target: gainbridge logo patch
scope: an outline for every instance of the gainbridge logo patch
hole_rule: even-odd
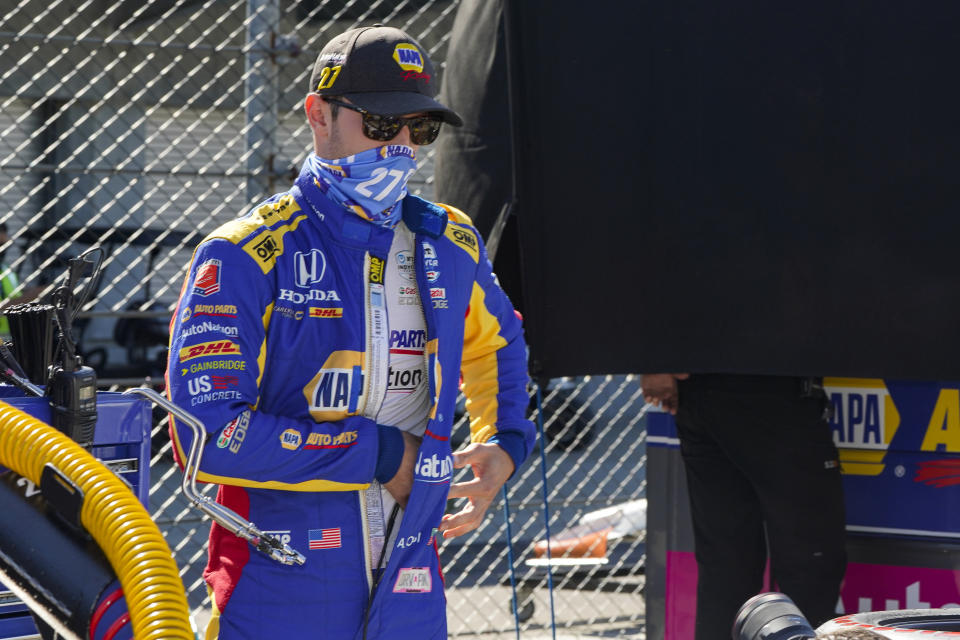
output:
[[[891,396],[882,379],[825,378],[824,387],[832,407],[830,424],[844,474],[877,476],[883,472],[888,448],[900,425],[900,416]]]

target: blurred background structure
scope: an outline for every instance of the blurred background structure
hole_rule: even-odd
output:
[[[21,0],[0,17],[0,201],[0,219],[10,230],[0,261],[17,274],[23,287],[50,286],[63,272],[67,261],[95,244],[106,250],[103,275],[74,327],[81,351],[106,388],[117,390],[146,383],[161,386],[170,317],[194,246],[210,231],[291,182],[312,144],[301,106],[313,60],[328,38],[356,25],[380,22],[404,29],[425,45],[441,74],[458,1],[452,0]],[[639,382],[628,374],[542,381],[543,415],[544,456],[537,453],[509,486],[506,496],[476,534],[440,545],[448,587],[450,635],[485,637],[550,634],[552,602],[557,629],[566,634],[641,636],[644,622],[643,582],[645,526],[632,510],[626,532],[601,532],[582,559],[552,562],[552,577],[534,546],[547,533],[601,522],[591,513],[608,508],[600,517],[625,517],[616,507],[645,498],[646,442]],[[172,462],[165,415],[155,413],[150,510],[174,550],[193,609],[202,621],[209,603],[201,577],[208,526],[177,491],[180,477]],[[426,147],[412,192],[433,197],[433,151]],[[463,441],[469,432],[462,418],[456,432]],[[520,605],[510,606],[514,584]]]

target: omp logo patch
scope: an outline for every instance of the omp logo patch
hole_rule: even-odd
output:
[[[883,459],[900,423],[900,416],[884,383],[879,379],[825,378],[824,387],[832,407],[830,426],[844,473],[855,475],[879,475],[884,469]]]
[[[343,308],[332,308],[310,307],[309,310],[309,317],[314,318],[343,318]]]
[[[453,224],[448,224],[444,234],[462,248],[472,257],[474,261],[479,261],[479,245],[475,234],[471,231],[457,226]]]
[[[393,58],[404,71],[413,71],[417,73],[422,73],[424,68],[424,60],[422,55],[417,47],[409,43],[400,43],[396,45],[393,55]]]
[[[383,284],[384,280],[384,270],[385,266],[384,261],[380,258],[372,255],[370,259],[369,282],[377,284]]]
[[[357,351],[338,351],[331,354],[303,390],[311,416],[318,421],[331,421],[338,420],[357,413],[364,384],[364,377],[362,368],[363,354]]]
[[[281,445],[284,449],[295,450],[299,448],[302,441],[302,435],[298,430],[290,428],[280,434],[280,439]]]
[[[194,358],[210,356],[235,355],[241,355],[239,345],[229,340],[220,340],[216,341],[206,342],[186,347],[180,349],[179,353],[180,361],[184,362]]]
[[[266,262],[273,258],[280,250],[277,241],[268,233],[260,236],[257,242],[253,244],[253,251],[261,262]]]
[[[221,261],[217,259],[209,259],[204,262],[198,267],[194,283],[193,292],[197,295],[204,297],[214,294],[220,291],[221,283]]]
[[[264,230],[242,245],[243,250],[255,260],[265,275],[272,269],[276,259],[284,250],[283,238],[286,233],[297,228],[300,222],[307,218],[304,214],[291,220],[286,224],[270,229]]]

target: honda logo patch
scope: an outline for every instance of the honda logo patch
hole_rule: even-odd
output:
[[[297,286],[303,287],[307,287],[314,283],[320,282],[323,278],[325,273],[326,262],[325,257],[322,251],[318,249],[313,249],[309,253],[299,252],[295,253],[295,279]]]

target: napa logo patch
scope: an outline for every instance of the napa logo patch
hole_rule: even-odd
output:
[[[416,159],[416,155],[414,149],[405,145],[383,145],[379,151],[379,155],[384,159],[392,157],[407,157],[411,159]]]
[[[844,473],[855,475],[879,475],[884,469],[884,460],[888,448],[900,424],[899,413],[882,379],[826,378],[823,383],[832,408],[830,426]]]
[[[290,428],[280,434],[280,439],[281,445],[284,449],[295,450],[299,448],[302,441],[302,435],[298,430]]]
[[[355,351],[336,351],[331,354],[303,390],[311,416],[317,421],[324,422],[339,420],[357,413],[363,391],[364,379],[362,365],[364,353]]]
[[[408,43],[400,43],[395,47],[393,58],[404,71],[413,71],[418,73],[422,73],[424,68],[424,57],[415,45]]]

